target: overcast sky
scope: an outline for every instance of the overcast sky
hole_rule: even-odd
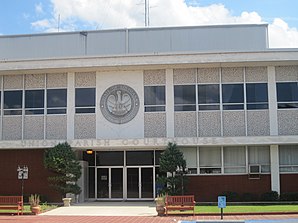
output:
[[[37,33],[46,32],[57,32],[59,26],[59,31],[95,30],[119,28],[144,27],[144,4],[145,0],[1,0],[0,17],[0,34],[3,35]],[[154,27],[167,26],[213,25],[218,24],[252,24],[267,23],[269,26],[269,43],[270,47],[293,47],[298,48],[298,0],[148,0],[150,4],[150,26]]]

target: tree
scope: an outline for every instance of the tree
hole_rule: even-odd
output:
[[[160,172],[165,173],[165,175],[168,173],[171,173],[166,176],[160,176],[157,180],[157,182],[161,184],[166,185],[166,187],[163,192],[173,195],[183,193],[183,183],[184,181],[183,176],[184,178],[183,173],[180,178],[177,174],[177,167],[178,167],[183,170],[187,169],[186,168],[186,162],[184,158],[183,153],[178,149],[176,144],[174,143],[169,142],[165,151],[161,154],[160,159]]]
[[[55,173],[55,176],[48,177],[51,186],[57,191],[64,197],[65,197],[67,193],[77,194],[81,194],[81,189],[76,182],[80,178],[81,174],[81,167],[79,163],[76,158],[75,154],[70,145],[66,142],[64,143],[60,143],[56,145],[56,146],[52,148],[46,149],[44,159],[44,164],[46,168]]]

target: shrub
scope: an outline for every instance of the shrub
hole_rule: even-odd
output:
[[[258,196],[256,194],[248,193],[244,193],[242,196],[241,201],[246,202],[257,201],[258,200]]]
[[[270,192],[263,193],[261,196],[261,201],[278,201],[279,199],[279,197],[278,192],[274,191],[270,191]]]
[[[286,193],[281,193],[280,198],[281,201],[298,201],[298,192],[284,192]]]
[[[228,202],[236,202],[240,200],[239,198],[240,198],[238,193],[234,192],[227,191],[225,192],[224,192],[220,195],[222,196],[226,196],[227,203]]]

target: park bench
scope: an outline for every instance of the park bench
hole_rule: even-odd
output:
[[[193,211],[193,215],[195,215],[194,209],[195,205],[194,195],[187,195],[183,196],[166,196],[165,203],[165,209],[166,215],[168,215],[168,211],[172,211],[177,210],[182,211],[187,210],[191,210]]]
[[[11,210],[17,210],[17,214],[19,215],[20,213],[23,214],[23,196],[0,196],[0,209]]]

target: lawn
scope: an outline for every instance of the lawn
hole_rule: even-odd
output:
[[[57,206],[57,205],[42,204],[40,205],[41,207],[41,212],[45,212],[51,210],[58,207]],[[23,213],[26,214],[31,214],[30,205],[24,205],[24,208]],[[10,213],[14,214],[15,213],[16,215],[17,211],[18,210],[10,210],[0,209],[0,213]]]
[[[251,212],[255,213],[260,212],[298,212],[298,204],[296,205],[255,205],[245,206],[247,205],[239,206],[228,206],[224,209],[224,213],[247,213]],[[198,213],[220,213],[220,209],[216,206],[195,206],[195,212]]]

